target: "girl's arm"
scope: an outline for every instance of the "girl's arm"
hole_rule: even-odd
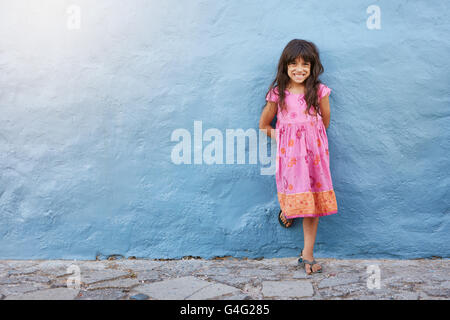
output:
[[[328,129],[330,121],[330,111],[329,96],[327,95],[320,100],[320,105],[319,103],[322,119],[326,129]]]
[[[267,129],[266,134],[270,137],[274,139],[276,139],[275,133],[274,131],[272,135],[272,130],[270,129],[275,129],[270,125],[273,120],[277,112],[277,104],[276,102],[268,101],[262,112],[259,123],[259,129]]]

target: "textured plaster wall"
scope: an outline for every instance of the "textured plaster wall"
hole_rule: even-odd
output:
[[[266,91],[275,74],[276,63],[284,45],[293,38],[309,39],[318,45],[326,72],[321,78],[331,89],[331,124],[328,130],[332,176],[338,203],[338,214],[320,219],[315,257],[358,258],[411,258],[449,255],[450,161],[449,95],[450,5],[448,1],[255,1],[111,1],[0,1],[0,259],[60,258],[87,259],[115,254],[151,258],[177,258],[188,256],[284,257],[297,255],[304,244],[300,219],[292,229],[282,229],[275,218],[279,208],[274,175],[260,175],[261,164],[248,164],[176,165],[170,159],[176,142],[170,140],[174,129],[184,128],[194,135],[194,120],[202,121],[203,132],[210,128],[225,129],[257,129]],[[366,27],[367,7],[374,4],[381,8],[381,30],[371,30]],[[65,10],[73,4],[81,8],[79,30],[66,27],[74,12]]]

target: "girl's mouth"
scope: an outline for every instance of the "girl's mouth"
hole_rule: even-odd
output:
[[[294,77],[297,79],[301,79],[305,77],[306,73],[293,73]]]

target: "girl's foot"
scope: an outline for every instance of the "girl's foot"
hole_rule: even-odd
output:
[[[314,260],[313,256],[303,256],[303,251],[302,249],[301,255],[301,259],[304,265],[306,274],[309,275],[313,273],[318,273],[322,272],[322,268],[320,264],[319,264]]]
[[[314,263],[311,268],[311,264],[305,263],[305,272],[309,275],[313,273],[320,273],[322,269],[322,268],[318,263]]]
[[[280,225],[281,224],[286,228],[288,228],[292,225],[293,221],[293,219],[286,219],[284,215],[280,209],[279,218]]]

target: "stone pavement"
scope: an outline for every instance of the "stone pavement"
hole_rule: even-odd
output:
[[[318,259],[324,270],[321,274],[306,275],[305,270],[297,265],[297,258],[280,258],[259,260],[224,258],[209,260],[187,257],[180,260],[155,260],[123,259],[95,261],[55,260],[0,260],[0,300],[21,299],[103,299],[114,300],[133,299],[137,300],[148,299],[204,300],[208,299],[221,300],[313,299],[406,299],[410,300],[437,299],[450,299],[450,259],[388,260],[352,260]]]

